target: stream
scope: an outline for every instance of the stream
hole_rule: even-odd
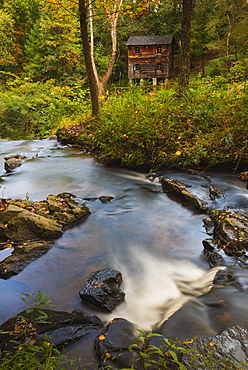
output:
[[[87,219],[65,231],[62,237],[55,241],[54,246],[44,255],[27,266],[21,273],[7,280],[0,280],[0,324],[27,307],[20,299],[22,293],[33,294],[39,291],[46,292],[58,310],[70,311],[81,308],[90,315],[95,314],[105,322],[116,317],[122,317],[135,323],[139,329],[149,330],[153,325],[169,316],[183,304],[184,297],[188,294],[196,296],[206,293],[209,289],[215,273],[208,274],[209,266],[202,256],[202,240],[208,238],[202,220],[206,215],[192,211],[161,191],[161,185],[156,177],[153,182],[144,174],[132,171],[104,166],[83,153],[80,149],[59,145],[56,140],[45,140],[27,141],[0,141],[0,192],[0,196],[6,198],[28,198],[32,200],[44,200],[47,195],[68,192],[80,198],[93,198],[105,195],[115,197],[111,202],[103,203],[99,200],[85,202],[92,213]],[[126,292],[126,301],[110,314],[102,313],[96,309],[83,304],[78,294],[91,272],[106,268],[115,268],[123,274],[123,283],[121,287]],[[211,179],[212,184],[225,190],[225,196],[208,204],[215,209],[221,209],[226,206],[235,209],[248,207],[248,191],[245,183],[239,180],[237,174],[206,173]],[[162,175],[168,178],[175,178],[192,184],[191,190],[202,199],[206,199],[208,181],[203,177],[182,172],[165,171]],[[225,291],[228,300],[238,302],[233,305],[233,314],[239,324],[246,323],[247,294],[243,292],[242,296],[230,289]],[[27,157],[26,161],[12,173],[5,173],[3,164],[5,155],[23,154]],[[91,340],[90,336],[80,341],[86,349]],[[84,350],[77,345],[71,350],[74,355],[80,350],[81,357]],[[7,256],[0,255],[1,261]]]

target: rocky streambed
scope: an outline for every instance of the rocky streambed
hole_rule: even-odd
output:
[[[150,332],[155,334],[140,342],[140,334],[137,330],[137,325],[123,318],[118,317],[106,323],[94,316],[89,316],[82,312],[46,311],[49,318],[49,324],[41,324],[35,329],[36,341],[44,334],[48,335],[55,344],[63,347],[97,329],[99,332],[94,341],[95,352],[100,366],[112,365],[116,368],[130,367],[134,364],[135,369],[143,369],[140,352],[144,353],[149,345],[157,346],[164,345],[163,359],[167,358],[167,365],[174,369],[174,363],[170,353],[171,343],[165,342],[164,338],[179,339],[188,352],[179,354],[180,361],[187,367],[194,369],[204,368],[201,357],[209,358],[213,369],[221,369],[225,364],[236,367],[248,362],[248,321],[232,316],[230,299],[226,295],[226,290],[231,289],[237,294],[237,300],[247,295],[248,242],[248,215],[247,208],[241,209],[214,209],[212,202],[210,207],[208,202],[225,196],[225,190],[212,185],[211,179],[207,179],[208,199],[202,199],[191,191],[191,184],[162,176],[159,180],[161,184],[160,192],[165,192],[169,197],[202,216],[207,236],[203,243],[202,256],[209,263],[210,275],[205,274],[206,293],[202,294],[201,290],[193,296],[191,292],[187,293],[187,280],[183,289],[186,293],[187,299],[179,304],[179,308],[157,323]],[[85,204],[85,200],[69,193],[62,193],[56,196],[50,195],[43,201],[39,202],[17,199],[1,199],[0,228],[1,248],[12,248],[12,254],[1,262],[0,273],[1,278],[6,279],[20,272],[32,261],[52,247],[54,239],[59,238],[65,229],[87,218],[92,213]],[[111,312],[118,306],[125,303],[125,292],[121,289],[122,279],[121,271],[108,269],[93,272],[79,293],[79,299],[92,306]],[[1,325],[0,345],[2,351],[8,349],[19,320],[16,316]],[[161,357],[157,353],[150,356],[161,366]],[[20,316],[25,316],[28,323],[35,319],[23,311]],[[113,201],[113,197],[102,197],[101,202]],[[129,347],[134,344],[138,345],[131,352]],[[87,198],[88,203],[96,199]]]

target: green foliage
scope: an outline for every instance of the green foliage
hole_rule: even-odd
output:
[[[0,9],[0,66],[5,65],[14,64],[15,62],[14,54],[15,52],[15,47],[13,46],[14,34],[14,24],[13,20],[10,15],[6,12],[4,10]]]
[[[147,334],[140,330],[138,331],[142,334],[139,338],[139,344],[134,344],[129,347],[129,351],[136,351],[139,355],[138,361],[141,361],[142,369],[145,369],[151,367],[155,369],[170,369],[172,363],[176,364],[179,370],[187,370],[185,366],[181,363],[177,354],[185,352],[184,348],[174,343],[167,338],[163,338],[165,343],[161,346],[157,346],[149,344],[149,339],[156,337],[163,337],[162,335],[154,333]]]
[[[38,291],[38,294],[29,295],[29,294],[22,293],[26,298],[21,297],[21,300],[29,306],[31,307],[27,309],[26,312],[29,313],[36,311],[41,315],[36,318],[36,322],[40,322],[40,320],[42,320],[47,317],[46,313],[39,308],[42,306],[55,306],[50,304],[51,301],[49,297],[48,298],[46,294],[47,293]],[[25,299],[28,298],[29,300]]]
[[[39,369],[42,370],[46,370],[65,369],[67,368],[63,365],[65,357],[48,341],[44,340],[41,345],[37,346],[32,345],[28,344],[21,346],[13,353],[9,352],[5,355],[3,360],[0,364],[2,370],[11,370],[15,369],[26,370],[35,370]],[[42,362],[40,361],[42,357]]]
[[[44,83],[38,82],[29,82],[18,78],[7,83],[7,89],[0,91],[0,126],[1,138],[14,139],[22,139],[29,138],[46,137],[56,132],[59,126],[61,121],[68,117],[72,119],[79,115],[84,116],[88,111],[89,101],[87,96],[89,92],[81,88],[77,85],[71,87],[65,86],[57,86],[52,79]]]
[[[141,334],[137,343],[132,344],[129,348],[129,351],[134,352],[139,355],[135,362],[131,368],[123,368],[122,370],[148,369],[159,370],[173,369],[182,370],[194,369],[197,370],[215,370],[213,369],[233,370],[238,369],[245,370],[247,364],[243,363],[232,362],[225,358],[219,358],[219,356],[215,356],[215,351],[214,347],[216,343],[211,341],[209,345],[196,346],[193,339],[181,342],[177,340],[170,340],[159,334],[153,333],[146,333],[142,330],[138,330]],[[163,339],[164,344],[156,346],[150,343],[155,337],[159,337]],[[109,365],[101,369],[104,370],[110,369],[115,370],[114,366]],[[186,361],[184,358],[185,355]]]
[[[32,27],[33,23],[35,23],[37,19],[40,15],[40,7],[39,0],[11,0],[7,1],[4,1],[3,9],[10,15],[13,21],[14,35],[15,59],[15,65],[18,65],[18,68],[12,68],[12,71],[18,73],[23,67],[26,62],[24,54],[24,50],[26,41],[29,33]]]
[[[39,307],[46,306],[51,306],[49,297],[47,297],[46,293],[38,291],[38,294],[22,294],[26,297],[20,299],[30,307],[26,311],[26,313],[38,312],[38,316],[34,316],[32,322],[25,317],[18,315],[14,327],[14,331],[9,332],[9,335],[14,336],[12,341],[13,346],[11,351],[3,351],[0,355],[0,364],[1,370],[11,370],[15,369],[28,370],[35,370],[39,369],[44,370],[67,369],[68,368],[64,366],[66,358],[49,340],[46,336],[40,341],[36,341],[35,336],[37,334],[36,327],[37,324],[42,324],[46,323],[47,314]]]
[[[211,165],[218,163],[231,161],[235,162],[246,145],[248,138],[248,128],[246,123],[248,118],[247,105],[247,90],[241,85],[235,86],[232,80],[228,80],[219,77],[215,79],[208,78],[195,81],[181,99],[176,96],[174,88],[165,89],[159,88],[155,91],[134,87],[121,93],[111,94],[103,105],[101,119],[92,123],[90,130],[82,130],[82,137],[87,148],[87,142],[94,142],[99,151],[100,158],[106,163],[144,170],[150,169],[155,170],[173,165],[185,166],[202,164]]]

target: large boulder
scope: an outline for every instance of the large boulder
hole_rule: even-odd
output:
[[[162,188],[165,192],[172,193],[178,195],[181,199],[185,201],[192,207],[201,211],[206,212],[208,209],[207,204],[208,203],[203,200],[199,199],[198,197],[187,190],[188,185],[176,179],[165,179],[163,176],[161,179]]]
[[[122,276],[120,272],[116,270],[110,269],[105,269],[103,270],[94,272],[90,274],[90,278],[86,282],[84,287],[79,293],[80,297],[83,301],[91,304],[106,311],[110,312],[119,304],[124,300],[125,294],[120,288],[122,281]]]
[[[5,231],[5,236],[9,239],[13,241],[20,241],[40,239],[45,239],[45,240],[57,238],[62,235],[62,227],[55,221],[40,215],[38,215],[29,211],[14,205],[10,204],[5,208],[7,209],[0,214],[0,222],[8,225]]]
[[[50,194],[45,201],[34,201],[19,199],[1,199],[0,206],[0,238],[4,240],[9,239],[13,241],[39,239],[53,239],[61,236],[64,229],[76,222],[81,221],[88,217],[91,213],[88,207],[75,201],[76,197],[74,195],[67,193],[62,193],[55,196]]]
[[[0,199],[0,246],[5,247],[6,243],[14,248],[13,254],[0,262],[0,277],[5,279],[17,274],[25,268],[29,263],[43,254],[52,247],[52,243],[47,240],[53,240],[61,236],[65,228],[76,222],[82,221],[90,215],[90,209],[83,203],[76,202],[74,195],[67,193],[63,193],[56,196],[50,194],[45,201],[33,201],[26,199]]]

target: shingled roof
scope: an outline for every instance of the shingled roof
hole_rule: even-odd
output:
[[[171,44],[173,40],[174,36],[172,35],[164,35],[160,36],[130,36],[126,44],[127,46],[146,45],[156,45]]]

